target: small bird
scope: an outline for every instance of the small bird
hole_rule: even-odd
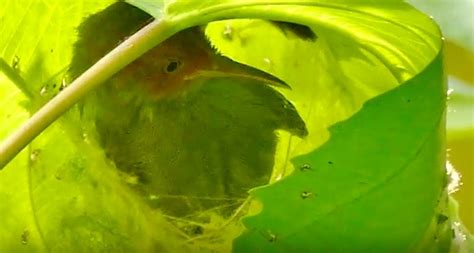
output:
[[[96,127],[98,139],[108,157],[128,182],[153,208],[157,208],[168,215],[178,217],[189,217],[211,210],[228,217],[243,201],[249,189],[268,183],[273,169],[276,145],[278,140],[275,130],[285,130],[303,139],[308,133],[304,122],[291,102],[271,86],[289,87],[283,81],[267,73],[239,63],[217,53],[198,26],[177,33],[148,52],[115,75],[82,102],[83,114],[90,115]],[[71,77],[77,77],[125,38],[148,23],[153,18],[137,8],[122,2],[116,2],[102,11],[87,18],[78,28],[79,38],[75,45],[70,71]]]

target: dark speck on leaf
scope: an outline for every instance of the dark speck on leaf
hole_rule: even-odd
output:
[[[301,194],[301,198],[304,199],[306,199],[312,196],[314,194],[311,192],[307,191],[303,191]]]
[[[449,218],[448,216],[442,214],[438,214],[437,220],[437,224],[441,224],[447,221]]]
[[[302,165],[301,164],[300,169],[301,171],[305,171],[312,170],[312,168],[310,164],[306,164],[306,163]]]
[[[270,243],[273,243],[277,241],[277,237],[273,232],[269,231],[265,232],[267,233],[262,233],[267,239]]]
[[[26,228],[21,235],[21,243],[24,245],[28,244],[29,234],[29,232]]]
[[[15,55],[12,61],[12,67],[14,70],[18,70],[19,68],[20,59],[19,57]]]
[[[269,237],[269,242],[274,243],[272,242],[276,242],[276,238],[277,239],[275,235],[272,234],[270,238]]]
[[[233,30],[231,26],[230,25],[226,25],[222,34],[224,38],[228,40],[232,40],[233,36]]]

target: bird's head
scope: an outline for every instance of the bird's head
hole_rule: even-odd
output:
[[[267,73],[243,64],[235,62],[228,58],[221,55],[213,48],[204,34],[203,27],[191,27],[175,34],[152,49],[126,67],[114,76],[111,81],[118,90],[128,90],[134,88],[144,90],[154,100],[170,97],[182,91],[199,82],[193,82],[200,78],[249,78],[259,82],[257,83],[288,87],[283,81]],[[79,28],[79,39],[75,46],[75,53],[70,70],[70,73],[74,79],[111,50],[128,36],[153,20],[151,16],[137,8],[122,2],[116,2],[105,10],[89,17]]]
[[[257,69],[234,61],[217,53],[208,41],[200,27],[193,27],[180,32],[174,35],[157,46],[135,61],[122,71],[115,79],[126,80],[140,80],[140,84],[150,95],[153,99],[159,99],[172,96],[180,92],[185,91],[193,85],[195,80],[201,78],[246,78],[255,80],[258,83],[284,87],[288,87],[283,81],[267,73]]]

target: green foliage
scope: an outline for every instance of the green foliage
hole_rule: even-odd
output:
[[[233,59],[267,71],[287,82],[293,89],[279,91],[293,103],[307,125],[309,136],[302,140],[280,130],[275,163],[273,180],[286,176],[296,167],[294,173],[273,184],[253,190],[250,211],[256,213],[261,202],[261,212],[243,220],[246,230],[234,243],[234,252],[286,252],[290,251],[367,252],[441,252],[448,244],[445,215],[444,130],[445,88],[443,78],[440,34],[432,20],[401,1],[316,1],[278,0],[169,1],[161,10],[161,1],[128,0],[168,24],[164,32],[166,37],[184,28],[223,19],[238,18],[269,19],[302,24],[311,28],[317,35],[317,40],[302,40],[267,22],[256,20],[222,21],[210,24],[206,31],[216,49]],[[0,216],[4,218],[0,222],[0,251],[43,251],[62,252],[72,248],[79,252],[123,252],[152,250],[167,252],[229,252],[232,242],[243,229],[238,222],[212,218],[208,229],[219,231],[197,238],[190,238],[180,232],[158,211],[151,209],[124,184],[121,177],[94,139],[94,128],[86,120],[79,128],[79,111],[74,109],[54,124],[0,172]],[[31,94],[28,109],[32,110],[57,93],[63,76],[59,74],[70,63],[73,43],[77,38],[75,29],[82,19],[108,5],[107,1],[76,1],[72,4],[65,1],[11,1],[0,12],[0,33],[10,35],[0,41],[0,56],[6,64],[0,65],[4,72],[16,73],[25,82],[11,82],[1,75],[0,139],[8,135],[28,114],[19,105],[25,98],[14,85]]]
[[[444,125],[443,114],[444,108],[436,106],[445,102],[445,95],[431,87],[442,82],[443,76],[441,58],[439,57],[423,73],[394,90],[378,97],[366,103],[361,111],[346,121],[337,124],[330,128],[331,139],[313,152],[297,157],[293,160],[299,170],[281,181],[270,186],[254,191],[252,195],[261,200],[264,207],[262,212],[257,216],[248,218],[243,222],[251,231],[236,241],[237,252],[247,252],[253,248],[259,248],[263,252],[306,252],[310,251],[333,252],[413,252],[434,216],[440,214],[436,207],[442,198],[445,184],[444,157],[439,150],[444,138]],[[275,235],[276,239],[270,241],[263,235],[269,233]],[[295,208],[281,209],[281,202]],[[434,236],[430,245],[437,244]],[[419,252],[429,252],[425,247]],[[396,112],[395,116],[386,112]],[[412,114],[415,110],[420,114]]]
[[[5,62],[12,65],[27,85],[24,89],[35,98],[36,103],[50,98],[59,89],[63,77],[72,55],[72,46],[76,39],[76,28],[84,17],[110,4],[113,0],[105,1],[78,1],[70,2],[57,0],[49,1],[21,0],[23,1],[6,0],[2,2],[2,7],[0,11],[1,22],[0,29],[2,36],[0,43],[0,58]]]

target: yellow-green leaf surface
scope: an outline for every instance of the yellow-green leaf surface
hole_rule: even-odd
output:
[[[430,245],[437,244],[436,226],[429,228],[433,218],[444,214],[436,208],[441,198],[445,183],[444,164],[444,152],[439,150],[444,141],[443,107],[438,105],[445,102],[444,94],[433,88],[437,83],[442,83],[442,68],[439,58],[420,75],[395,90],[367,102],[360,112],[349,119],[330,128],[331,139],[317,150],[294,159],[294,163],[301,170],[269,187],[257,190],[253,194],[263,202],[263,211],[257,216],[246,219],[245,224],[250,228],[249,233],[237,241],[237,252],[245,252],[255,247],[264,252],[301,252],[314,251],[329,252],[428,252],[427,248],[417,249],[427,229],[433,230]],[[276,237],[273,242],[264,236],[270,233]],[[283,203],[294,208],[281,208]]]
[[[0,30],[1,37],[0,42],[0,60],[10,66],[23,80],[26,86],[25,90],[39,101],[41,97],[50,98],[54,92],[58,90],[62,83],[61,82],[72,55],[72,47],[77,35],[75,29],[84,17],[108,5],[112,1],[77,1],[73,3],[66,1],[51,0],[47,1],[27,0],[16,1],[12,0],[2,1]],[[5,71],[6,66],[1,65],[0,70]]]
[[[143,209],[118,182],[117,176],[96,145],[85,136],[79,135],[81,127],[73,127],[65,120],[50,128],[0,172],[0,252],[68,252],[72,250],[76,252],[127,252],[170,247],[155,238],[162,238],[169,242],[172,238],[165,224],[158,225],[156,216]],[[12,131],[28,118],[28,110],[35,110],[36,106],[57,93],[61,86],[65,71],[71,60],[73,44],[77,37],[76,28],[86,16],[95,12],[108,5],[111,1],[3,1],[0,11],[0,64],[0,122],[0,139],[4,140]],[[67,119],[74,119],[75,115],[72,111]],[[156,227],[162,228],[157,232]]]
[[[166,25],[166,36],[185,28],[225,19],[242,19],[213,22],[207,26],[206,33],[217,50],[233,59],[272,73],[289,84],[292,88],[279,90],[296,108],[306,123],[310,135],[302,140],[280,130],[272,184],[253,190],[251,195],[262,210],[251,209],[255,215],[244,219],[245,230],[233,243],[233,252],[445,252],[449,245],[445,206],[444,139],[445,87],[442,68],[441,35],[432,20],[402,1],[302,0],[278,0],[166,1],[162,10],[162,1],[128,0],[157,18]],[[62,252],[72,249],[80,252],[103,251],[121,252],[159,250],[165,252],[214,250],[227,253],[238,231],[227,229],[217,242],[211,238],[200,238],[199,243],[184,238],[156,212],[143,204],[124,184],[93,138],[88,135],[94,129],[89,125],[78,126],[67,122],[78,122],[76,111],[72,111],[66,120],[58,121],[0,173],[0,215],[7,218],[0,221],[0,251],[53,251]],[[1,10],[0,32],[9,36],[0,40],[0,57],[4,58],[3,70],[12,81],[0,79],[2,104],[12,92],[12,105],[0,109],[2,139],[25,117],[11,120],[11,111],[26,114],[17,103],[26,100],[14,85],[32,94],[41,94],[42,87],[64,69],[71,57],[72,45],[76,38],[75,29],[86,15],[98,11],[108,4],[103,1],[87,1],[66,5],[64,1],[25,1],[6,1],[9,11]],[[263,19],[295,23],[309,27],[315,36],[308,40]],[[19,7],[30,6],[28,14]],[[24,82],[13,81],[15,76],[22,78]]]

